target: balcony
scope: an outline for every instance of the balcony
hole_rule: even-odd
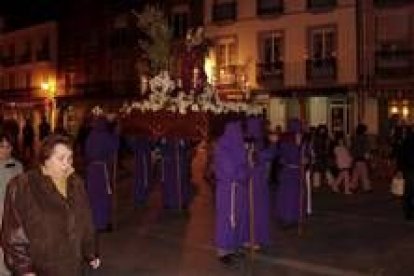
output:
[[[374,6],[380,8],[385,7],[389,7],[402,5],[412,3],[414,3],[414,0],[374,0]]]
[[[266,86],[282,85],[283,81],[284,73],[284,65],[283,61],[276,61],[272,63],[258,63],[257,66],[257,82]]]
[[[216,79],[216,86],[218,89],[227,90],[238,90],[242,88],[243,84],[243,70],[242,66],[234,65],[229,65],[227,66],[223,66],[218,68]]]
[[[236,2],[233,2],[229,3],[213,4],[213,9],[212,20],[215,22],[222,22],[235,21],[237,17],[237,6]]]
[[[387,79],[398,79],[412,77],[414,73],[414,56],[413,51],[409,50],[401,50],[399,51],[380,51],[376,52],[375,61],[375,74],[378,78]]]
[[[321,10],[332,9],[336,7],[337,5],[337,1],[335,0],[308,0],[307,3],[307,9],[310,10],[317,10],[315,11]]]
[[[271,4],[263,0],[258,0],[257,3],[257,15],[260,16],[268,16],[277,15],[283,13],[284,9],[283,1],[282,0],[278,1],[275,1],[275,3],[271,2]]]
[[[336,58],[331,58],[317,59],[306,60],[306,72],[307,80],[311,82],[330,82],[336,80],[337,70],[337,63]]]

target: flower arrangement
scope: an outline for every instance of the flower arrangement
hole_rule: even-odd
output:
[[[174,113],[178,113],[183,115],[190,111],[193,112],[210,112],[214,114],[225,114],[230,112],[239,113],[244,113],[247,115],[259,115],[263,113],[263,107],[259,105],[245,102],[225,102],[221,101],[213,87],[209,84],[205,85],[202,93],[197,95],[191,92],[188,94],[183,91],[178,91],[177,95],[173,96],[173,91],[177,88],[174,82],[170,77],[168,71],[162,71],[161,73],[150,80],[150,93],[147,100],[126,104],[121,108],[120,112],[125,113],[129,113],[134,110],[137,110],[144,113],[147,112],[156,112],[161,110],[165,110]]]

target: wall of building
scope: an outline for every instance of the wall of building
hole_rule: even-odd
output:
[[[284,32],[285,48],[284,58],[285,64],[284,85],[293,87],[306,85],[306,65],[305,61],[307,57],[308,33],[309,28],[331,25],[337,27],[338,63],[338,84],[355,84],[357,80],[357,54],[355,5],[353,0],[339,0],[336,8],[329,12],[311,13],[306,10],[306,1],[302,0],[285,1],[285,12],[279,16],[259,19],[256,15],[256,1],[238,1],[238,14],[236,22],[226,25],[213,23],[211,19],[213,0],[205,0],[205,14],[206,36],[214,38],[232,35],[237,36],[238,50],[238,64],[248,64],[248,75],[252,88],[257,88],[256,77],[256,63],[258,59],[258,33],[265,31],[280,31]]]

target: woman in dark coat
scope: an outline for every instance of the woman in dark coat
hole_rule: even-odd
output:
[[[42,145],[40,153],[40,166],[16,177],[9,183],[6,194],[3,220],[1,238],[5,256],[5,260],[13,275],[72,276],[82,274],[83,263],[87,263],[94,268],[99,267],[100,261],[97,257],[94,229],[87,196],[82,179],[74,173],[72,165],[72,148],[67,137],[56,135],[52,135],[45,139]]]

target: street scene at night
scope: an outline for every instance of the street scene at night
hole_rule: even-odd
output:
[[[113,275],[414,275],[414,219],[414,0],[219,0],[16,0],[0,2],[0,275],[36,276]]]

